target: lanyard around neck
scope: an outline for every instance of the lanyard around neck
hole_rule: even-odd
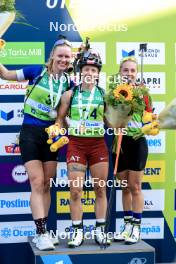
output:
[[[90,96],[89,96],[86,108],[84,116],[83,115],[83,102],[82,93],[80,90],[78,93],[78,105],[80,117],[80,119],[85,121],[87,118],[89,114],[92,103],[94,96],[96,87],[94,86],[92,90],[91,91]]]
[[[48,80],[49,84],[50,94],[51,105],[52,109],[55,109],[57,106],[60,100],[62,93],[63,85],[61,75],[60,79],[60,83],[57,94],[55,102],[55,105],[54,102],[54,94],[53,85],[53,81],[51,76],[49,76],[49,82]]]

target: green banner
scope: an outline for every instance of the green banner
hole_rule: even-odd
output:
[[[15,65],[19,64],[23,65],[28,64],[44,64],[45,62],[45,43],[43,42],[7,42],[5,48],[0,50],[0,61],[2,64]]]

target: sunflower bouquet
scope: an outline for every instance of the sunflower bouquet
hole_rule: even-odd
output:
[[[0,38],[3,35],[14,21],[16,16],[15,1],[16,0],[2,0],[2,2],[0,4]]]
[[[15,4],[15,0],[0,0],[0,37],[2,37],[11,25],[13,23],[22,24],[28,26],[32,26],[31,24],[27,23],[26,24],[25,18],[22,13],[17,10],[16,11]]]
[[[120,83],[113,82],[109,87],[109,91],[105,97],[106,107],[105,116],[106,120],[110,127],[117,128],[121,127],[125,127],[131,118],[131,117],[134,113],[138,113],[142,115],[144,110],[145,110],[145,103],[143,97],[150,94],[148,94],[148,90],[145,86],[141,85],[135,85],[124,83]]]

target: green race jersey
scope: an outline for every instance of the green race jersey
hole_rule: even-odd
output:
[[[47,121],[53,121],[53,119],[49,115],[50,110],[52,110],[52,106],[50,97],[49,76],[47,71],[45,71],[44,74],[36,84],[35,86],[31,85],[28,86],[27,91],[24,108],[24,113],[34,116],[36,118]],[[52,78],[53,88],[53,103],[55,106],[55,103],[60,84],[60,80],[59,80]],[[62,85],[62,94],[67,90],[69,86],[67,78],[65,76],[65,83],[63,80]]]
[[[143,124],[142,123],[142,115],[136,113],[135,112],[132,116],[131,120],[128,122],[127,129],[127,136],[134,136],[135,134],[140,132],[140,128],[141,129]]]
[[[140,133],[140,129],[142,126],[142,116],[136,113],[134,114],[133,114],[131,119],[128,123],[127,128],[127,135],[125,136],[129,136],[132,137],[138,133]],[[113,141],[112,152],[115,153],[117,152],[117,146],[118,138],[119,137],[115,136]]]
[[[78,100],[79,100],[79,87],[75,87],[71,101],[70,112],[70,121],[69,134],[74,136],[85,137],[103,137],[104,135],[104,123],[103,119],[104,115],[104,105],[103,90],[100,88],[96,86],[95,89],[94,95],[91,103],[89,112],[86,120],[84,120],[84,117],[87,106],[88,105],[91,92],[87,90],[83,90],[82,93],[82,104],[83,116],[83,120],[81,120],[81,119]]]
[[[141,114],[139,113],[134,113],[132,116],[132,117],[127,126],[127,136],[132,136],[132,138],[135,134],[140,133],[140,129],[142,128],[143,124],[142,120],[143,112]],[[151,112],[152,110],[152,99],[150,95],[146,96],[144,96],[145,108],[146,111]]]

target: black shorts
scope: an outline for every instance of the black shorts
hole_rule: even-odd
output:
[[[148,148],[147,141],[145,137],[142,137],[136,140],[129,136],[123,136],[119,158],[118,167],[117,171],[120,172],[124,171],[125,170],[142,171],[145,168],[148,155]],[[115,165],[116,154],[113,153],[113,165]]]
[[[56,161],[58,154],[58,152],[54,152],[54,153],[50,151],[50,146],[47,142],[48,136],[46,132],[45,131],[45,127],[41,126],[28,125],[24,124],[23,123],[20,133],[20,139],[19,143],[21,152],[21,156],[24,163],[28,161],[35,160],[39,160],[43,162],[50,161]]]

